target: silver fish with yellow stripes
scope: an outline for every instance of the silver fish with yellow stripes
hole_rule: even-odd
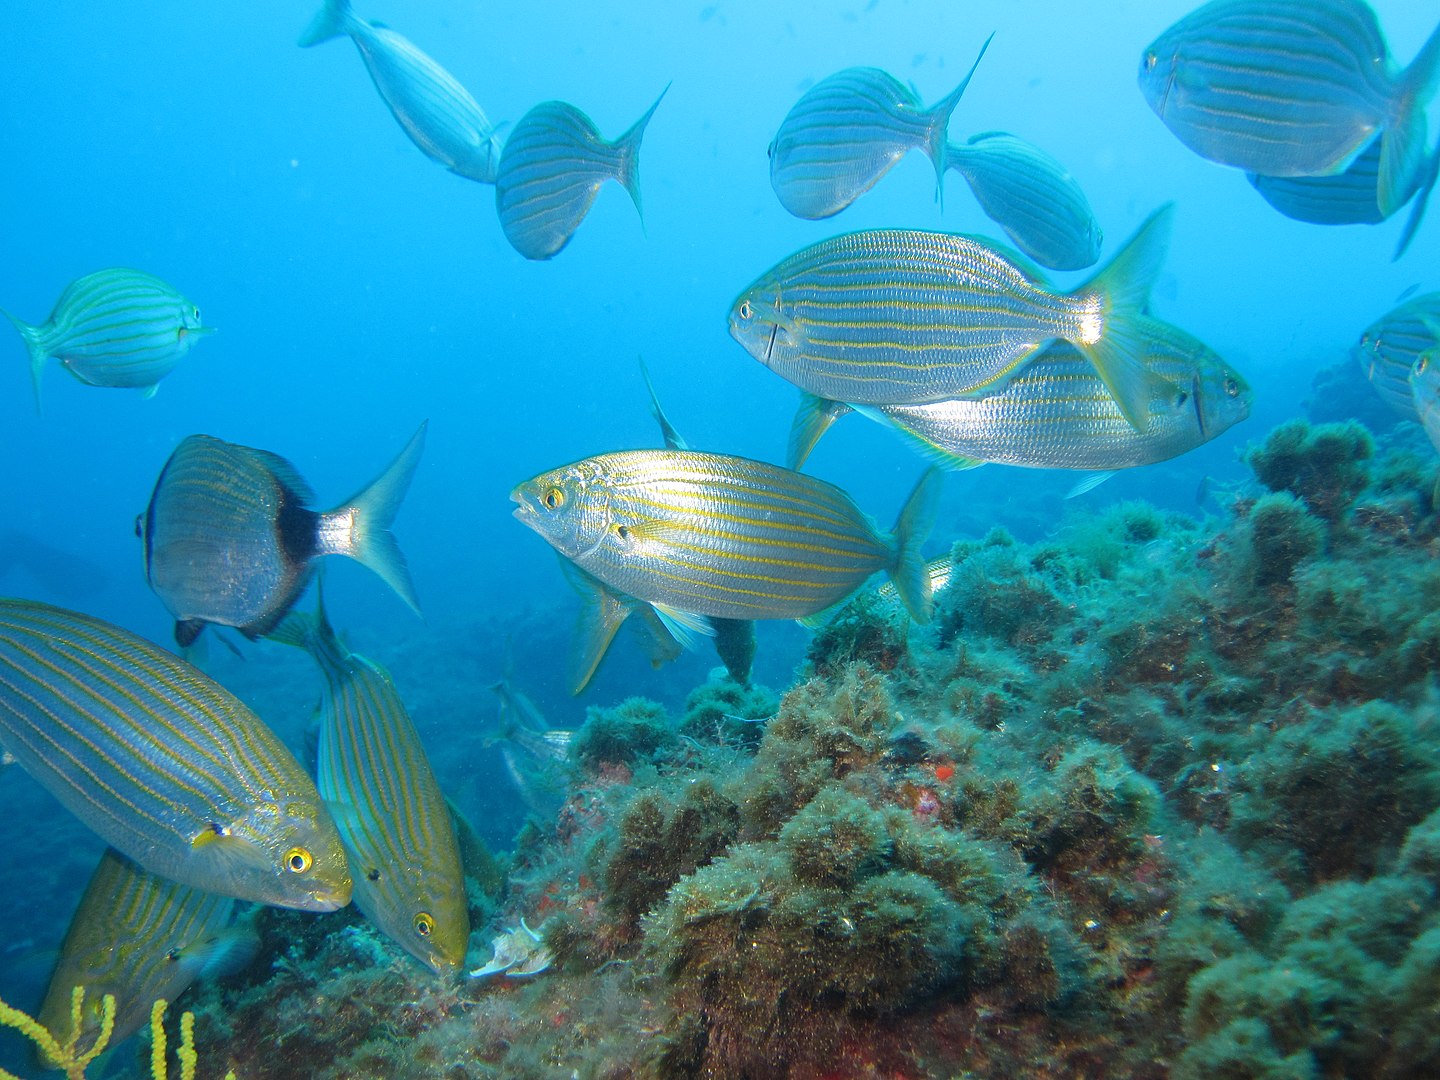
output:
[[[1085,354],[1133,427],[1143,431],[1155,380],[1144,364],[1141,313],[1164,255],[1170,217],[1168,204],[1153,214],[1117,256],[1088,283],[1068,294],[1051,291],[997,249],[963,235],[907,230],[877,230],[845,234],[811,246],[787,258],[747,287],[733,303],[729,317],[730,334],[757,360],[799,388],[822,399],[856,405],[916,404],[996,393],[1052,339],[1067,339]]]
[[[36,602],[0,598],[0,747],[96,834],[146,870],[191,887],[254,902],[319,911],[335,910],[350,901],[351,883],[339,837],[311,779],[270,729],[235,697],[191,665],[137,636],[95,618]]]
[[[951,116],[989,44],[988,38],[971,68],[958,87],[931,108],[925,110],[913,91],[883,70],[871,67],[848,68],[825,78],[805,92],[787,114],[768,149],[771,185],[782,205],[795,216],[816,220],[837,214],[873,186],[912,149],[921,149],[930,157],[940,183],[946,166],[946,134]]]
[[[564,248],[585,217],[605,181],[614,180],[628,192],[643,222],[639,166],[639,154],[644,132],[666,91],[662,91],[649,110],[615,141],[604,140],[589,117],[570,103],[549,100],[534,107],[518,122],[506,140],[496,179],[496,208],[502,228],[511,245],[528,260],[547,260]]]
[[[991,131],[974,135],[963,145],[951,145],[947,155],[947,167],[963,176],[986,215],[1002,227],[1010,239],[1027,255],[1049,269],[1064,271],[1079,270],[1093,265],[1099,257],[1103,235],[1086,196],[1073,176],[1051,155],[1035,145],[1006,132]]]
[[[143,542],[147,581],[176,620],[175,637],[182,647],[193,642],[207,623],[232,626],[251,639],[269,633],[297,600],[313,572],[315,559],[339,554],[359,561],[382,578],[418,615],[419,607],[407,565],[390,529],[419,462],[426,428],[423,424],[388,468],[361,491],[325,512],[308,509],[314,492],[289,462],[275,454],[200,435],[189,436],[176,447],[157,480],[148,507],[135,526]]]
[[[105,850],[70,921],[37,1019],[63,1045],[77,1034],[76,1046],[91,1046],[100,1032],[102,999],[107,993],[115,998],[114,1026],[109,1042],[114,1047],[147,1023],[155,1000],[173,1001],[198,979],[219,976],[245,965],[259,945],[250,924],[231,926],[235,900],[186,886],[145,871],[112,849]],[[86,988],[80,1032],[72,1031],[72,991],[77,985]]]
[[[323,602],[315,613],[292,613],[276,632],[276,639],[304,647],[316,661],[325,679],[320,715],[317,784],[328,804],[339,807],[337,825],[350,862],[356,905],[387,937],[442,976],[457,971],[464,959],[470,927],[463,871],[450,812],[413,723],[388,672],[382,666],[344,647],[325,617]]]
[[[1220,435],[1249,415],[1252,394],[1246,381],[1207,346],[1180,329],[1155,319],[1144,323],[1146,365],[1157,377],[1157,394],[1147,407],[1147,428],[1138,432],[1128,423],[1087,360],[1069,342],[1054,342],[1000,392],[981,399],[962,399],[918,405],[858,406],[864,415],[894,428],[929,460],[950,468],[966,468],[989,462],[1032,468],[1114,471],[1167,460],[1187,452]],[[844,412],[810,398],[803,402],[792,431],[790,464],[798,468],[829,424]]]
[[[1440,343],[1432,326],[1440,324],[1440,291],[1415,296],[1388,312],[1366,328],[1351,352],[1365,376],[1383,400],[1400,415],[1411,420],[1419,420],[1411,390],[1410,373],[1420,356],[1434,351]]]
[[[749,459],[694,451],[642,450],[603,454],[539,475],[512,490],[516,518],[543,536],[561,555],[617,593],[648,603],[682,642],[713,631],[703,617],[734,619],[806,619],[847,598],[874,573],[884,571],[894,579],[911,616],[922,622],[929,619],[929,599],[920,548],[934,519],[940,473],[928,472],[905,504],[893,535],[881,534],[840,488],[796,472]]]
[[[351,36],[380,95],[410,140],[431,159],[457,174],[483,183],[494,183],[501,149],[501,137],[472,96],[452,75],[403,36],[387,27],[355,17],[349,0],[324,0],[324,5],[297,42],[305,48],[345,35]]]
[[[46,322],[33,326],[4,311],[23,339],[29,352],[37,408],[40,401],[42,372],[47,362],[53,358],[80,381],[93,386],[146,389],[150,394],[201,337],[215,329],[202,325],[200,308],[167,283],[146,272],[116,267],[87,275],[67,285]]]
[[[1161,121],[1192,151],[1215,162],[1272,177],[1333,175],[1344,171],[1379,131],[1381,142],[1376,202],[1383,218],[1402,205],[1426,159],[1426,107],[1440,77],[1440,27],[1432,34],[1408,69],[1397,70],[1376,17],[1364,0],[1212,0],[1169,27],[1143,52],[1139,75],[1140,90]]]

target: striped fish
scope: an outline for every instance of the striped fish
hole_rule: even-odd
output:
[[[932,462],[952,468],[966,468],[987,462],[1034,468],[1113,471],[1168,460],[1208,442],[1248,416],[1252,398],[1248,384],[1205,345],[1178,328],[1153,319],[1146,326],[1145,359],[1163,391],[1150,403],[1147,429],[1138,432],[1128,424],[1087,360],[1069,342],[1052,343],[1001,391],[982,399],[963,399],[919,405],[860,406],[858,412],[894,428]],[[793,467],[798,467],[837,413],[811,398],[802,404],[791,439]]]
[[[1437,336],[1428,323],[1440,322],[1440,291],[1416,296],[1388,312],[1366,328],[1352,352],[1362,371],[1383,400],[1400,415],[1408,419],[1419,420],[1410,384],[1410,373],[1420,355],[1436,349]]]
[[[484,183],[495,183],[502,138],[471,95],[453,76],[403,36],[386,27],[360,19],[352,13],[350,0],[324,0],[324,5],[297,43],[306,48],[345,35],[351,36],[380,95],[403,130],[422,152],[454,173]]]
[[[319,911],[335,910],[349,902],[351,885],[338,834],[310,779],[286,748],[248,708],[196,668],[139,637],[97,619],[55,607],[18,599],[0,599],[0,746],[97,835],[146,870],[194,888],[261,903]]]
[[[913,91],[883,70],[869,67],[849,68],[825,78],[805,92],[787,114],[769,148],[771,185],[783,206],[795,216],[818,220],[838,213],[873,186],[912,149],[923,149],[933,162],[938,183],[942,181],[946,163],[946,134],[951,116],[990,42],[988,38],[974,64],[958,87],[931,108],[924,109]]]
[[[464,877],[450,812],[414,726],[387,670],[344,647],[325,618],[323,602],[315,614],[292,613],[277,631],[276,639],[306,648],[318,664],[326,682],[322,699],[317,776],[318,788],[329,805],[341,807],[336,821],[350,861],[356,906],[387,936],[437,973],[447,975],[457,971],[464,960],[470,928]]]
[[[277,455],[201,435],[188,436],[176,447],[157,480],[147,510],[137,522],[137,533],[143,541],[147,581],[176,620],[175,637],[182,647],[194,642],[207,623],[232,626],[251,639],[268,634],[297,600],[313,572],[315,560],[331,554],[351,557],[379,575],[418,615],[419,605],[404,557],[389,530],[419,462],[426,427],[424,423],[389,467],[366,487],[328,512],[308,509],[314,493],[290,463]]]
[[[171,1003],[196,980],[236,970],[250,959],[259,943],[250,927],[230,927],[235,900],[179,884],[148,872],[109,848],[101,858],[72,917],[37,1020],[63,1045],[78,1033],[77,1046],[91,1046],[99,1032],[103,995],[114,995],[116,1006],[111,1044],[112,1048],[148,1023],[152,1004],[159,998]],[[80,1033],[72,1032],[72,990],[80,985],[86,992]]]
[[[938,497],[938,472],[927,473],[904,506],[893,535],[881,535],[840,488],[796,472],[753,460],[694,451],[642,450],[603,454],[537,476],[512,490],[516,518],[545,538],[562,556],[615,592],[648,603],[675,634],[713,632],[700,616],[734,619],[806,619],[846,598],[874,573],[884,570],[895,580],[910,613],[922,623],[930,616],[920,548],[932,522]]]
[[[66,287],[45,324],[29,325],[8,312],[3,312],[23,338],[30,355],[32,379],[39,408],[43,367],[53,357],[83,383],[101,387],[146,388],[148,397],[201,336],[215,329],[202,325],[199,308],[164,281],[145,272],[114,267],[86,275]]]
[[[1396,69],[1374,13],[1363,0],[1212,0],[1166,30],[1143,52],[1139,76],[1141,92],[1162,121],[1186,146],[1204,158],[1266,176],[1326,176],[1343,172],[1379,132],[1381,143],[1377,197],[1381,217],[1388,217],[1405,201],[1425,163],[1426,105],[1440,77],[1440,27],[1433,33],[1413,63],[1402,72]]]
[[[633,126],[612,143],[601,137],[591,119],[574,106],[562,101],[548,101],[535,106],[518,122],[505,143],[496,179],[496,208],[504,233],[514,248],[528,260],[547,260],[563,249],[588,212],[605,180],[615,180],[629,193],[644,223],[639,178],[639,151],[645,130],[666,91],[661,94]]]
[[[1079,270],[1093,265],[1101,253],[1102,233],[1084,193],[1071,174],[1056,159],[1038,147],[1006,132],[986,132],[971,137],[964,146],[950,146],[947,159],[948,167],[965,178],[985,214],[1001,226],[1013,242],[1029,256],[1051,270]]]
[[[1325,225],[1376,224],[1386,220],[1378,205],[1379,165],[1383,139],[1375,138],[1343,173],[1327,176],[1273,177],[1250,173],[1248,180],[1271,206],[1286,216],[1302,222]],[[1401,204],[1414,198],[1414,204],[1391,261],[1403,256],[1423,217],[1440,168],[1440,145],[1432,150],[1423,168],[1415,175],[1413,188],[1402,193]]]
[[[822,399],[858,405],[915,404],[996,393],[1051,339],[1068,339],[1086,355],[1134,428],[1144,430],[1155,378],[1144,365],[1141,312],[1164,255],[1171,211],[1168,205],[1155,212],[1116,257],[1089,282],[1067,295],[1053,292],[996,249],[962,235],[903,230],[853,232],[815,244],[786,259],[748,286],[731,306],[729,331],[757,360],[799,388]]]
[[[1409,373],[1409,382],[1415,410],[1433,445],[1440,451],[1440,342],[1429,350],[1419,355]],[[1440,340],[1440,320],[1430,324],[1432,335]]]

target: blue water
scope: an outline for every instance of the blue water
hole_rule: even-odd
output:
[[[644,227],[623,191],[609,184],[569,246],[549,263],[527,263],[508,246],[493,213],[493,189],[450,175],[416,151],[379,100],[349,40],[303,50],[293,44],[313,12],[307,3],[80,5],[8,0],[0,77],[0,307],[40,323],[68,281],[102,267],[127,264],[159,275],[196,301],[218,333],[201,341],[154,396],[85,387],[53,366],[44,375],[45,414],[36,416],[21,341],[0,325],[0,455],[6,475],[2,533],[22,535],[29,568],[0,569],[0,591],[73,606],[168,643],[169,615],[146,587],[133,522],[174,444],[196,431],[275,451],[293,461],[327,507],[366,483],[428,418],[426,455],[396,527],[426,612],[423,623],[364,569],[333,559],[326,591],[333,619],[362,650],[392,667],[448,784],[502,846],[524,815],[479,736],[511,635],[517,677],[557,726],[578,726],[587,704],[638,693],[674,702],[716,662],[707,653],[653,673],[625,638],[587,696],[565,694],[563,661],[576,605],[546,544],[509,518],[509,488],[539,471],[603,450],[658,445],[635,358],[645,356],[669,416],[694,447],[781,460],[796,394],[730,340],[723,324],[731,297],[758,273],[799,246],[843,230],[880,225],[995,232],[957,176],[949,177],[942,213],[929,160],[915,153],[837,219],[812,223],[789,217],[770,191],[765,148],[789,106],[811,83],[849,64],[883,66],[935,101],[958,83],[991,30],[996,38],[952,120],[952,138],[1002,128],[1038,143],[1066,164],[1085,188],[1106,234],[1105,259],[1153,208],[1178,203],[1172,249],[1154,297],[1154,311],[1205,340],[1250,379],[1258,402],[1250,420],[1196,454],[1115,478],[1085,498],[1095,504],[1138,497],[1192,512],[1200,477],[1238,478],[1236,449],[1300,409],[1314,371],[1341,358],[1363,328],[1411,286],[1435,289],[1440,223],[1428,222],[1401,263],[1389,261],[1405,212],[1381,227],[1316,228],[1280,218],[1236,172],[1199,160],[1162,127],[1134,86],[1142,47],[1193,5],[1188,0],[803,3],[779,0],[701,4],[485,4],[456,0],[357,3],[360,16],[387,21],[455,74],[497,122],[551,97],[579,104],[607,136],[619,135],[673,81],[643,141]],[[15,769],[0,776],[0,839],[6,908],[22,913],[0,952],[0,997],[33,1006],[39,955],[56,943],[99,844]],[[1056,525],[1074,477],[993,467],[950,477],[933,549],[1001,523],[1029,539]],[[809,465],[888,526],[922,464],[880,427],[851,418],[825,438]],[[212,641],[205,664],[297,745],[316,691],[308,662],[274,645],[243,646],[243,662]],[[1434,25],[1432,6],[1390,0],[1374,4],[1396,55],[1406,62]],[[806,639],[790,625],[761,627],[758,678],[783,687]]]

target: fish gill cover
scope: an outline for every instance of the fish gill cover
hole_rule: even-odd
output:
[[[1394,0],[1371,4],[1383,41],[1375,70],[1330,96],[1363,105],[1329,124],[1324,176],[1267,159],[1260,197],[1237,156],[1190,150],[1182,113],[1152,107],[1150,46],[1198,39],[1196,69],[1170,48],[1164,93],[1206,107],[1204,64],[1240,59],[1245,39],[1205,36],[1214,5],[923,2],[489,5],[330,0],[320,15],[277,0],[201,9],[174,0],[102,11],[15,0],[1,69],[0,305],[14,323],[0,434],[8,465],[0,589],[170,644],[173,616],[150,588],[135,525],[175,447],[200,434],[284,460],[328,508],[383,466],[428,419],[426,454],[392,526],[424,618],[348,559],[317,559],[339,638],[389,672],[450,807],[473,929],[462,976],[436,976],[358,912],[248,911],[255,959],[186,990],[204,1077],[435,1077],[1424,1076],[1439,1073],[1440,639],[1436,452],[1420,426],[1438,329],[1427,315],[1440,242],[1421,217],[1435,174],[1436,12]],[[1188,345],[1140,402],[1181,432],[1170,451],[1104,455],[1094,439],[1146,439],[1071,348],[1064,370],[1027,355],[994,406],[1066,376],[1108,427],[1062,412],[1081,454],[1028,456],[1004,433],[940,449],[885,415],[826,428],[855,402],[805,400],[726,333],[732,301],[767,268],[838,234],[881,229],[967,234],[1046,295],[1075,295],[1162,203],[1174,221],[1133,305]],[[583,600],[545,542],[510,518],[512,488],[573,461],[662,446],[637,356],[687,447],[782,465],[794,422],[807,474],[841,489],[884,536],[930,460],[1147,462],[1067,501],[1101,472],[994,464],[949,474],[924,547],[935,610],[921,627],[879,577],[810,622],[711,623],[595,578]],[[793,216],[776,196],[767,149],[805,92],[846,69],[886,71],[922,111],[949,100],[993,32],[938,145],[973,148],[998,191],[945,171],[910,138],[882,138],[867,161],[901,155],[873,184],[839,183],[849,205],[823,221]],[[9,932],[0,944],[0,999],[33,1014],[104,844],[18,767],[0,768],[0,840]],[[215,627],[185,657],[241,700],[313,771],[319,675],[308,657]],[[585,132],[528,131],[525,170],[564,169],[533,190],[563,202],[527,259],[496,212],[506,139],[541,102],[565,102]],[[1322,0],[1309,56],[1343,57],[1347,25],[1371,33],[1359,0]],[[128,320],[127,295],[66,288],[117,267],[177,299]],[[1055,270],[1054,235],[1105,238],[1089,271]],[[149,1076],[149,1050],[136,1038],[108,1054],[107,1076]],[[776,338],[797,329],[783,289],[756,308]],[[1282,0],[1226,0],[1244,26],[1298,7]],[[571,696],[576,641],[605,655],[582,696]],[[38,1076],[23,1038],[1,1035],[0,1069]],[[70,299],[51,337],[83,333],[83,357],[35,334]],[[1082,311],[1081,339],[1107,332],[1100,302]],[[1244,411],[1215,412],[1231,373]],[[123,329],[134,321],[144,353],[136,375]],[[675,546],[689,539],[663,517],[651,526]]]

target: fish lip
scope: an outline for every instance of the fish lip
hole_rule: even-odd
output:
[[[351,891],[347,889],[343,893],[339,891],[314,892],[310,894],[310,901],[306,909],[316,912],[321,913],[336,911],[348,906],[352,899]]]

